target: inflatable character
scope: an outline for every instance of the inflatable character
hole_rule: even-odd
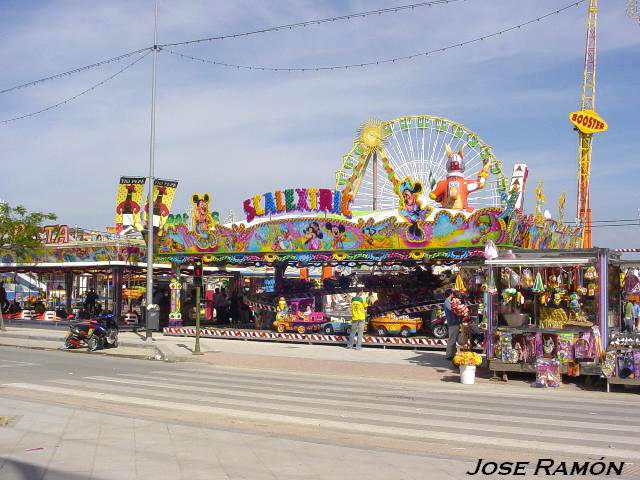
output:
[[[485,161],[483,167],[479,173],[477,179],[466,179],[464,176],[465,167],[463,150],[464,146],[461,146],[458,152],[454,154],[449,145],[446,145],[446,149],[448,160],[446,164],[447,172],[447,177],[436,184],[435,188],[428,196],[445,208],[471,212],[474,210],[468,206],[468,197],[469,193],[482,189],[485,185],[490,165],[488,160]]]
[[[286,301],[284,297],[279,297],[278,304],[276,308],[276,321],[289,321],[289,310]]]

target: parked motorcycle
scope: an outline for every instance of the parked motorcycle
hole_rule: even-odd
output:
[[[90,320],[71,324],[69,333],[65,340],[65,348],[70,349],[79,348],[86,345],[89,351],[94,351],[103,348],[118,347],[118,327],[111,312]]]
[[[442,314],[431,320],[430,325],[431,331],[434,337],[438,339],[443,339],[448,338],[448,329],[446,317],[444,314]]]

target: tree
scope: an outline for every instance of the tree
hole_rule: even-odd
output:
[[[11,207],[8,203],[2,202],[0,205],[0,256],[9,255],[23,261],[27,260],[35,256],[43,250],[44,244],[41,233],[42,224],[46,221],[54,221],[58,218],[54,213],[28,212],[24,206]],[[5,330],[1,309],[0,307],[0,329]]]

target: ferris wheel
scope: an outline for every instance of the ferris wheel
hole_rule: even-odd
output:
[[[413,181],[421,183],[423,188],[422,200],[425,205],[440,206],[428,196],[438,180],[446,178],[447,146],[455,153],[463,148],[465,168],[464,174],[466,178],[476,178],[487,161],[490,165],[489,170],[490,174],[483,189],[473,192],[469,198],[469,205],[476,209],[486,207],[499,207],[505,205],[508,182],[504,174],[502,165],[493,154],[491,146],[485,143],[479,136],[462,125],[445,118],[426,115],[417,115],[398,118],[390,121],[371,120],[362,125],[351,149],[343,158],[341,167],[336,174],[336,189],[349,190],[353,197],[352,209],[364,211],[389,210],[398,208],[399,200],[392,179],[394,175],[401,181],[408,177]]]

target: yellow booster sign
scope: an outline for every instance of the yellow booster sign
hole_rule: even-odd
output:
[[[569,114],[569,120],[582,132],[586,134],[592,134],[606,131],[608,127],[607,123],[592,110],[582,110],[577,112],[573,112]]]

